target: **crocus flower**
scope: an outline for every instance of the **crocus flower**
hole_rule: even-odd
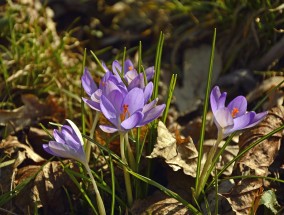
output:
[[[88,163],[83,147],[84,142],[81,134],[78,128],[72,121],[67,119],[67,120],[70,125],[63,125],[60,131],[55,129],[53,133],[55,141],[51,141],[47,144],[42,144],[45,151],[55,156],[66,158],[70,158],[78,161],[82,163],[85,167],[90,177],[93,184],[96,196],[97,203],[100,215],[106,215],[104,204],[97,186]]]
[[[74,159],[84,164],[85,165],[87,165],[87,162],[85,154],[83,147],[84,142],[83,141],[82,136],[78,128],[72,121],[67,119],[67,120],[70,125],[63,125],[60,131],[56,129],[53,131],[53,135],[55,140],[51,141],[50,140],[48,144],[43,144],[43,147],[46,152],[55,156]]]
[[[84,88],[85,92],[89,95],[90,99],[84,98],[82,98],[85,103],[93,109],[97,111],[100,111],[100,98],[102,94],[103,92],[107,97],[111,91],[114,90],[127,91],[127,89],[125,85],[121,82],[121,79],[119,79],[109,71],[106,71],[106,72],[100,83],[99,88],[96,84],[87,68],[85,68],[84,72],[81,78],[83,88]]]
[[[243,96],[238,96],[229,103],[226,108],[225,104],[226,98],[227,93],[225,92],[221,93],[219,87],[215,86],[211,92],[210,99],[211,107],[214,117],[214,121],[218,129],[219,133],[221,132],[223,138],[227,137],[227,136],[236,131],[252,127],[262,121],[267,114],[267,112],[262,112],[257,114],[253,111],[247,112],[247,99]]]
[[[148,101],[152,94],[153,90],[153,83],[151,82],[147,84],[144,90],[140,88],[136,87],[125,93],[121,91],[116,90],[112,91],[112,96],[108,97],[103,94],[102,93],[100,105],[101,111],[107,119],[111,122],[113,126],[105,125],[101,125],[100,128],[104,131],[108,133],[112,133],[118,131],[122,133],[125,133],[135,127],[139,127],[145,125],[150,122],[159,117],[165,108],[165,104],[157,105],[157,99],[147,104]]]
[[[112,64],[112,68],[114,75],[115,75],[119,78],[123,77],[126,82],[128,90],[130,90],[134,88],[135,87],[142,88],[142,90],[145,86],[144,75],[143,73],[138,73],[134,67],[133,62],[132,64],[131,60],[127,59],[124,63],[124,71],[122,71],[122,67],[118,61],[116,59]],[[154,67],[150,67],[145,70],[147,81],[147,82],[151,80],[153,78],[154,74]],[[106,67],[103,68],[107,69]]]

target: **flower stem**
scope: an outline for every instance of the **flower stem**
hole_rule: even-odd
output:
[[[100,113],[101,112],[96,111],[95,117],[93,122],[92,127],[90,131],[90,138],[93,139],[95,131],[95,129],[97,125],[99,119]],[[91,143],[92,142],[88,141],[86,143],[85,151],[88,164],[89,163],[91,151]]]
[[[125,136],[125,142],[127,149],[127,153],[129,161],[129,164],[132,170],[136,171],[137,170],[136,165],[135,159],[133,153],[133,152],[129,143],[128,133],[126,133]]]
[[[133,202],[132,190],[131,186],[131,182],[129,173],[127,171],[126,167],[123,167],[124,175],[126,190],[127,195],[128,205],[131,206]],[[127,160],[125,156],[125,135],[122,133],[120,133],[120,146],[121,158],[124,163],[128,164]]]
[[[209,176],[210,176],[211,172],[207,171],[209,170],[211,165],[215,165],[215,163],[212,163],[214,157],[218,148],[218,146],[222,140],[223,138],[223,134],[222,132],[218,132],[218,137],[213,147],[211,147],[201,173],[200,177],[200,181],[199,185],[196,190],[194,194],[196,200],[198,200],[199,197],[204,188]]]
[[[106,215],[106,213],[105,209],[104,204],[99,191],[96,183],[92,173],[91,174],[91,170],[88,164],[87,163],[84,165],[91,179],[91,181],[93,185],[95,191],[97,204],[98,205],[99,213],[101,215]]]

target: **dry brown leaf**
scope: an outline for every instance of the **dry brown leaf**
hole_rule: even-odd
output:
[[[175,199],[174,198],[170,198],[166,195],[160,191],[156,191],[154,194],[142,200],[137,200],[135,201],[133,206],[131,209],[131,214],[136,215],[149,215],[147,214],[160,215],[168,214],[175,215],[186,215],[190,214],[187,208]]]
[[[267,176],[268,172],[268,168],[274,160],[278,152],[282,136],[283,136],[282,131],[280,131],[269,138],[265,140],[253,148],[242,157],[236,164],[236,175],[250,175]],[[252,209],[254,212],[257,210],[258,204],[259,199],[263,190],[263,179],[243,179],[238,182],[233,188],[231,192],[227,194],[223,194],[231,204],[233,210],[238,214],[250,214]],[[258,139],[284,124],[284,107],[277,107],[268,112],[268,116],[259,124],[253,128],[244,132],[240,137],[239,145],[242,150]]]
[[[234,186],[230,192],[231,193],[224,194],[223,192],[222,196],[223,196],[227,199],[231,206],[234,212],[238,215],[240,215],[251,214],[251,210],[256,210],[258,206],[257,202],[256,201],[260,198],[263,188],[262,189],[263,182],[262,184],[262,179],[246,179],[242,180]]]
[[[37,163],[39,162],[43,162],[45,159],[44,160],[41,156],[34,152],[34,150],[30,147],[24,144],[20,143],[16,137],[12,136],[8,136],[5,140],[2,141],[0,145],[0,149],[4,151],[7,154],[11,155],[16,152],[18,153],[18,155],[15,162],[14,167],[15,168],[21,164],[24,160],[28,158],[32,160]]]
[[[26,94],[21,96],[22,101],[24,105],[16,109],[12,110],[0,110],[0,125],[6,126],[6,133],[10,133],[14,131],[18,131],[22,129],[27,126],[29,126],[33,124],[41,118],[45,116],[49,116],[56,121],[56,119],[60,120],[64,118],[64,113],[63,109],[58,106],[54,97],[48,97],[45,102],[41,102],[38,97],[32,94]]]
[[[42,167],[41,166],[31,165],[20,168],[17,172],[15,181],[14,186],[20,184],[24,181],[30,177],[34,177],[34,179],[28,183],[22,191],[15,197],[13,205],[20,211],[24,214],[28,214],[28,211],[34,211],[35,206],[39,208],[43,207],[44,211],[48,212],[48,214],[64,214],[68,213],[70,209],[70,205],[68,204],[66,194],[63,188],[64,185],[70,194],[79,192],[70,178],[67,173],[65,173],[62,167],[62,163],[58,161],[53,161],[48,163]],[[78,167],[71,162],[67,160],[62,162],[67,165],[68,164],[70,168],[74,170],[78,170]]]
[[[250,103],[257,100],[270,90],[275,87],[284,80],[284,77],[282,76],[275,76],[265,80],[256,88],[252,91],[246,96],[249,103]],[[280,106],[282,106],[284,99],[284,84],[281,85],[281,86],[270,94],[267,101],[263,104],[263,109],[269,109],[273,107]]]
[[[169,132],[165,125],[159,120],[158,127],[158,131],[157,144],[155,144],[153,152],[151,154],[148,158],[163,157],[165,161],[174,171],[179,171],[177,170],[183,169],[184,173],[191,176],[196,177],[196,164],[198,153],[194,144],[190,137],[188,143],[178,144],[176,143],[176,139],[173,134]]]
[[[196,177],[197,164],[197,160],[198,154],[196,147],[190,137],[188,137],[186,142],[180,140],[180,136],[177,136],[178,142],[176,139],[175,135],[169,132],[165,125],[160,121],[158,125],[158,131],[157,144],[155,144],[154,149],[150,156],[147,157],[150,158],[160,157],[164,158],[166,163],[175,171],[182,169],[185,175],[189,175],[193,177]],[[224,152],[216,166],[218,170],[220,169],[238,153],[238,146],[228,146]],[[206,140],[204,143],[204,153],[202,159],[202,167],[207,159],[208,152],[215,142],[215,140]],[[226,175],[230,175],[232,171],[232,165],[223,173]],[[225,142],[223,140],[218,147],[221,148]]]

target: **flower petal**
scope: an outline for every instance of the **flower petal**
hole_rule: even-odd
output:
[[[227,107],[231,113],[235,111],[236,110],[238,111],[236,112],[235,113],[234,119],[235,118],[239,117],[245,114],[247,109],[247,101],[245,97],[243,96],[239,96],[237,97],[230,102]]]
[[[74,122],[68,119],[65,120],[69,123],[76,135],[76,138],[77,136],[79,140],[81,145],[84,145],[84,143],[81,133],[79,129]]]
[[[114,127],[118,127],[118,120],[119,114],[111,102],[103,95],[101,97],[100,108],[105,117],[113,124],[116,126]]]
[[[144,106],[142,112],[143,113],[145,114],[147,112],[151,109],[154,108],[158,101],[158,98],[157,98],[153,100],[149,103],[145,105]]]
[[[125,60],[124,65],[124,74],[125,76],[128,72],[132,71],[136,70],[135,71],[137,70],[134,69],[134,66],[131,60],[130,59],[126,59],[128,60]],[[137,76],[137,72],[136,72],[136,76]]]
[[[154,67],[153,65],[152,67],[148,67],[145,71],[147,80],[149,81],[150,80],[153,78],[155,72]]]
[[[246,128],[249,128],[254,126],[259,123],[265,118],[268,113],[266,110],[265,112],[263,112],[256,114],[252,120]]]
[[[119,77],[120,77],[121,69],[122,69],[120,64],[116,59],[114,62],[113,60],[112,66],[112,70],[114,74],[115,75]],[[122,74],[121,74],[122,76],[124,75]]]
[[[90,96],[98,89],[97,86],[94,81],[90,73],[86,67],[84,71],[84,72],[81,78],[82,84],[83,87],[86,93]]]
[[[91,108],[97,111],[101,111],[100,108],[100,103],[94,101],[84,98],[81,99]]]
[[[98,127],[102,128],[100,129],[107,133],[113,133],[119,130],[117,128],[106,125],[101,125]]]
[[[139,124],[143,117],[143,116],[142,112],[137,112],[133,114],[128,118],[126,119],[121,123],[121,127],[125,130],[129,130],[135,127]]]
[[[210,96],[210,101],[212,112],[214,113],[216,112],[218,108],[219,99],[221,95],[221,94],[220,90],[218,86],[215,86],[212,90]]]
[[[215,113],[213,113],[214,117],[215,124],[216,124],[218,128],[225,129],[228,127],[229,127],[233,126],[234,122],[230,112],[228,109],[229,108],[220,108],[222,109],[217,109]]]
[[[60,143],[65,144],[64,136],[62,135],[61,131],[60,131],[56,129],[54,129],[53,132],[53,136],[56,141]]]
[[[53,154],[53,155],[65,158],[70,158],[74,159],[83,163],[86,163],[86,159],[85,154],[82,147],[78,150],[76,150],[72,148],[71,149],[68,145],[59,143],[55,141],[49,141],[48,147],[44,148],[47,152]]]
[[[123,105],[124,104],[128,105],[128,111],[130,115],[131,115],[137,111],[143,110],[142,109],[144,105],[144,94],[142,89],[138,88],[133,88],[133,89],[129,91],[127,95],[125,97],[123,101]],[[121,108],[123,108],[122,106]]]
[[[229,129],[224,132],[226,134],[232,133],[239,130],[245,129],[249,124],[252,120],[254,118],[255,114],[254,112],[249,112],[241,116],[234,119],[234,124],[233,128]]]
[[[140,124],[139,122],[139,126],[141,126],[145,125],[154,120],[158,118],[163,112],[166,106],[165,104],[161,104],[163,105],[159,105],[151,109],[144,113],[144,116],[141,122]]]
[[[153,92],[153,83],[151,82],[149,82],[146,86],[144,90],[144,103],[146,104],[150,98]]]
[[[111,71],[109,70],[104,62],[102,62],[103,69],[104,69],[106,73]]]

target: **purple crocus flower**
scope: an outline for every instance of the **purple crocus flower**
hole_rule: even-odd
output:
[[[55,156],[74,159],[84,164],[85,165],[87,165],[87,162],[85,153],[83,147],[84,142],[83,141],[82,136],[78,128],[72,121],[67,119],[67,120],[70,125],[63,125],[60,131],[56,129],[54,129],[53,135],[55,140],[51,141],[50,140],[48,144],[43,144],[43,149],[50,154],[54,155]]]
[[[110,92],[114,90],[122,91],[126,92],[127,90],[126,86],[121,82],[121,79],[119,79],[109,71],[106,71],[106,72],[100,83],[99,87],[98,88],[87,68],[85,68],[84,72],[81,78],[83,88],[84,88],[85,92],[89,95],[90,99],[84,98],[82,98],[85,103],[93,109],[97,111],[100,111],[100,98],[103,92],[105,96],[109,96]]]
[[[127,59],[124,63],[124,71],[122,71],[122,67],[118,61],[116,59],[112,64],[112,68],[114,75],[116,75],[120,80],[122,76],[126,82],[128,90],[130,90],[134,88],[135,87],[142,88],[142,90],[145,86],[144,78],[144,74],[142,73],[138,73],[134,67],[133,62],[132,64],[131,60]],[[154,67],[150,67],[145,70],[147,81],[149,81],[153,78],[154,74]],[[103,68],[107,69],[106,67]]]
[[[158,100],[156,99],[147,104],[146,104],[151,96],[153,91],[153,83],[151,82],[147,84],[144,90],[140,88],[136,87],[127,92],[118,91],[116,90],[112,92],[112,96],[108,97],[103,94],[102,93],[100,106],[102,112],[107,119],[111,122],[113,126],[105,125],[101,125],[100,128],[104,131],[108,133],[112,133],[118,131],[122,133],[126,133],[133,128],[143,126],[157,118],[161,115],[165,107],[165,104],[160,105],[156,105]]]
[[[267,114],[267,112],[262,112],[257,114],[253,111],[247,112],[247,99],[243,96],[238,96],[234,99],[225,107],[226,95],[228,94],[225,92],[221,93],[219,87],[215,86],[211,92],[210,99],[211,107],[214,117],[214,122],[218,128],[218,132],[221,133],[223,138],[227,137],[232,133],[236,131],[252,127],[262,121]]]

